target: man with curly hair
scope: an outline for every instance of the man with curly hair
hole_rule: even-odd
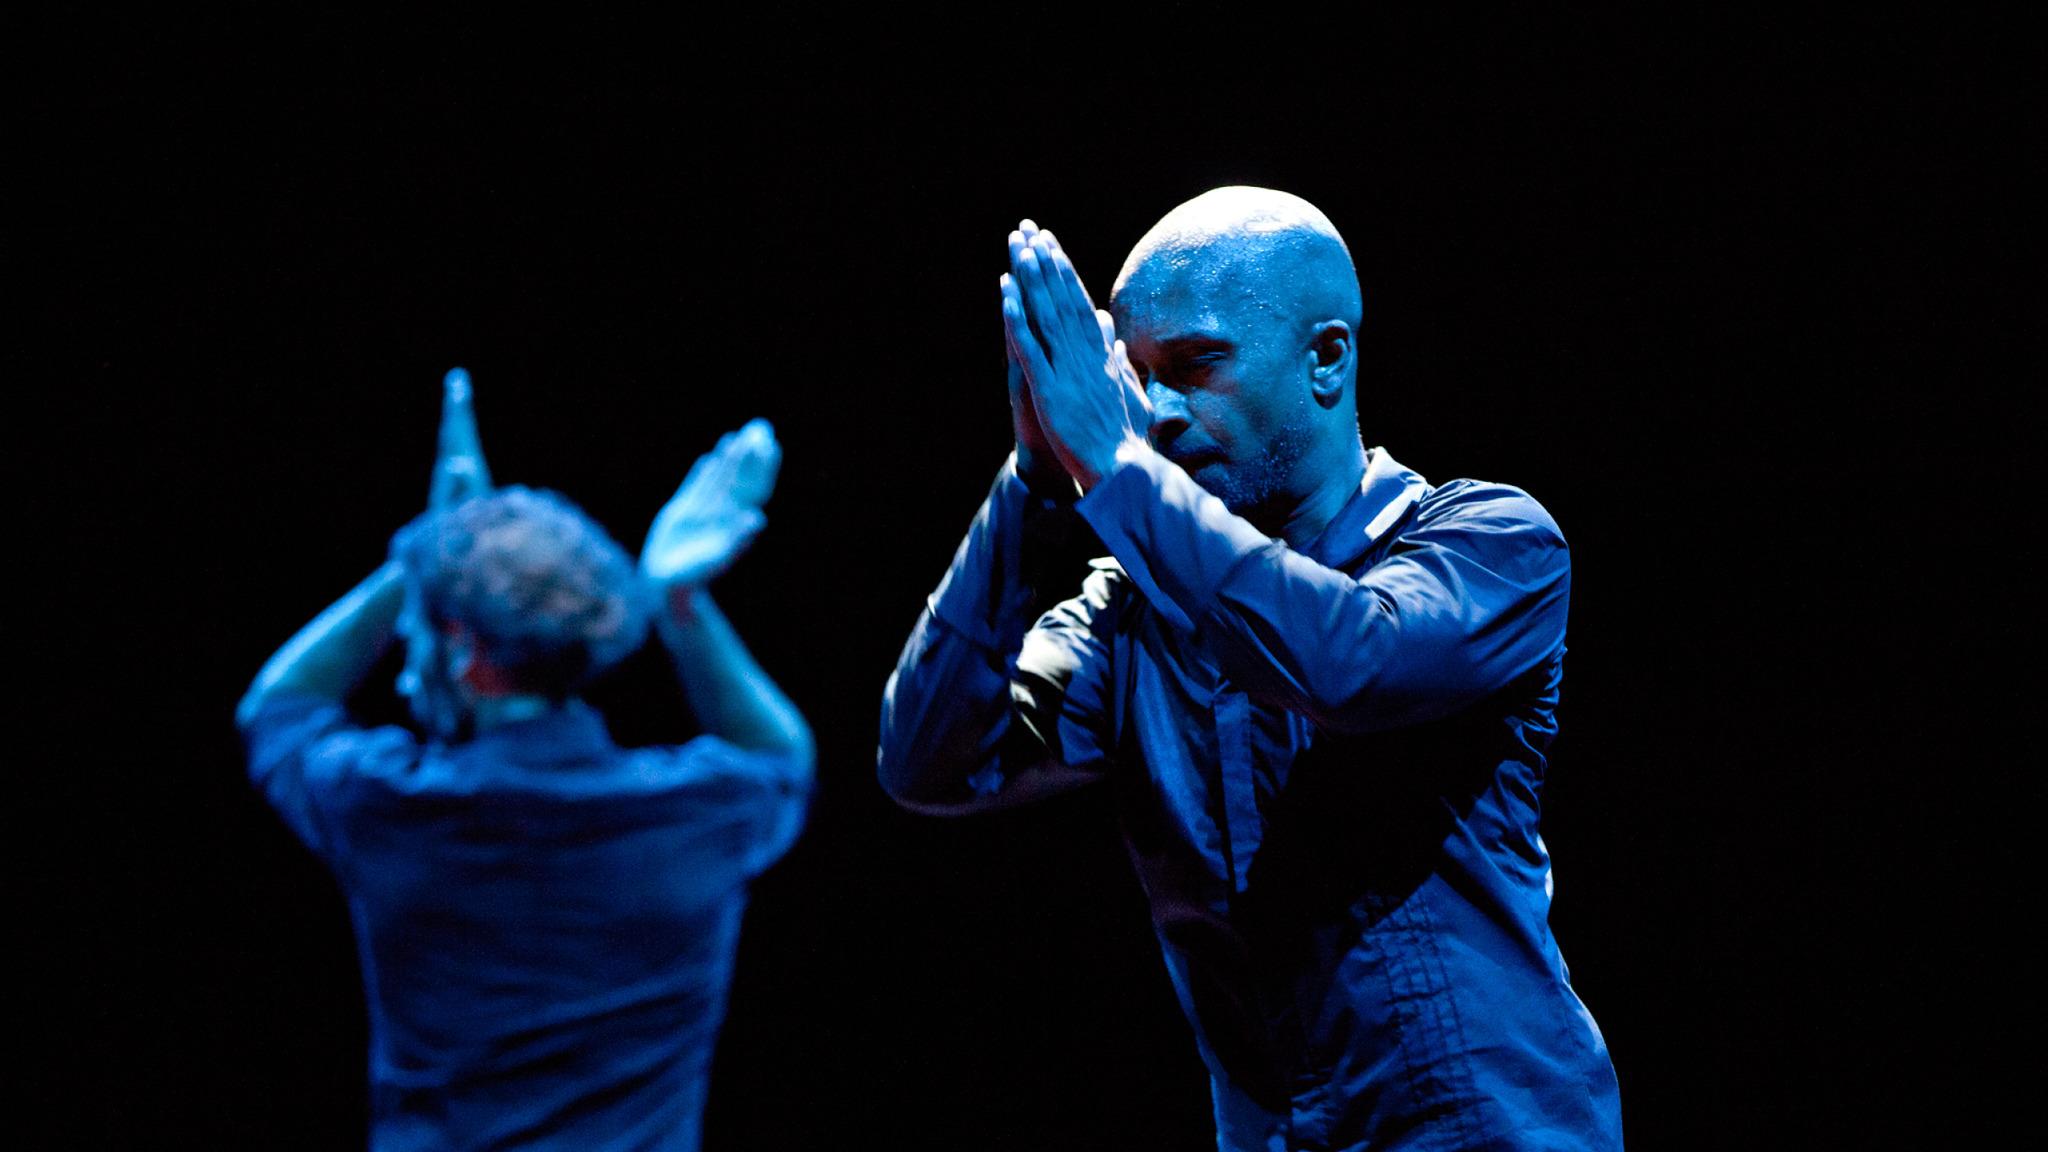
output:
[[[713,1045],[725,1006],[748,881],[783,855],[799,831],[813,772],[813,740],[804,719],[760,669],[704,590],[759,532],[780,454],[765,421],[728,435],[698,463],[653,525],[638,565],[598,526],[560,495],[514,487],[492,492],[477,441],[466,374],[449,373],[430,510],[394,538],[389,561],[295,636],[266,664],[237,710],[254,783],[340,881],[354,921],[370,1014],[372,1148],[696,1148]],[[679,747],[619,748],[577,691],[642,644],[652,619],[705,734]],[[352,725],[342,702],[400,636],[408,654],[400,684],[424,733]]]

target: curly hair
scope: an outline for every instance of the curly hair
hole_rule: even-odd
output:
[[[416,520],[394,536],[390,555],[403,566],[411,595],[435,628],[458,622],[474,632],[478,649],[522,690],[563,698],[640,647],[650,623],[649,605],[630,556],[599,526],[560,493],[510,485]]]

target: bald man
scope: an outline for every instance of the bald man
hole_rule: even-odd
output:
[[[884,696],[878,774],[889,794],[916,811],[953,814],[998,808],[1100,781],[1112,788],[1170,975],[1211,1077],[1220,1149],[1620,1149],[1617,1083],[1599,1030],[1575,993],[1547,922],[1552,877],[1537,823],[1546,749],[1555,732],[1569,586],[1567,545],[1545,509],[1515,487],[1461,480],[1435,486],[1359,437],[1356,387],[1361,295],[1350,255],[1333,225],[1307,201],[1267,189],[1220,188],[1174,209],[1136,244],[1100,313],[1055,238],[1026,222],[1012,237],[1002,292],[1016,446],[905,647]],[[1050,562],[1078,516],[1109,550],[1073,595]]]

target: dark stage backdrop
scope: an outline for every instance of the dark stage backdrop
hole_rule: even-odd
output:
[[[1321,205],[1353,246],[1368,301],[1361,341],[1364,436],[1438,482],[1466,475],[1522,485],[1557,515],[1576,559],[1565,709],[1545,805],[1561,947],[1614,1052],[1632,1147],[1926,1147],[1990,1131],[2019,1074],[1985,1054],[2021,1025],[2003,1002],[2020,969],[1998,938],[2019,856],[1996,814],[2023,808],[2023,753],[1986,720],[2031,712],[2030,678],[1999,658],[2027,652],[2029,527],[2018,467],[2019,215],[2004,207],[1978,129],[2013,138],[1970,29],[1789,20],[1748,28],[1604,26],[1530,15],[1416,39],[1373,28],[1181,29],[1077,55],[1048,33],[885,52],[809,24],[673,41],[674,57],[650,68],[627,30],[599,25],[505,56],[426,28],[446,49],[367,53],[250,15],[158,44],[155,29],[72,43],[89,67],[14,102],[6,233],[19,328],[8,352],[18,509],[11,628],[21,640],[12,776],[22,782],[10,1011],[28,1037],[14,1087],[42,1147],[356,1148],[364,1137],[364,1014],[348,923],[335,886],[246,787],[230,710],[271,648],[368,570],[424,498],[442,372],[468,366],[496,476],[566,491],[631,546],[696,454],[751,415],[773,419],[787,451],[767,533],[718,596],[819,733],[821,780],[808,834],[756,890],[711,1093],[709,1148],[1197,1149],[1208,1145],[1207,1090],[1101,796],[963,823],[901,813],[872,782],[878,696],[902,641],[1008,447],[997,296],[1005,232],[1026,214],[1057,231],[1100,300],[1131,242],[1168,207],[1224,182],[1285,187]],[[688,736],[661,661],[643,653],[597,693],[630,742]],[[383,676],[363,710],[396,716]]]

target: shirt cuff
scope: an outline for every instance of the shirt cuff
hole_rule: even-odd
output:
[[[1178,629],[1193,630],[1193,621],[1206,615],[1227,575],[1244,559],[1278,544],[1229,510],[1175,465],[1150,448],[1128,454],[1074,506],[1156,610]]]
[[[1022,577],[1021,565],[1026,516],[1062,507],[1062,502],[1037,496],[1017,473],[1013,451],[999,472],[943,580],[927,601],[928,613],[944,628],[979,648],[998,653],[1012,651],[1031,622],[1032,593]]]

